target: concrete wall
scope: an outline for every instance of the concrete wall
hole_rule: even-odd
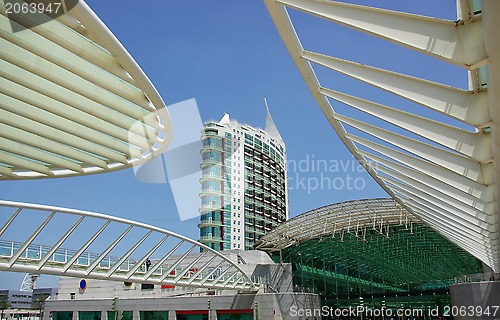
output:
[[[156,298],[150,297],[130,299],[118,299],[118,311],[133,311],[133,320],[139,320],[139,311],[169,311],[169,320],[175,319],[175,310],[207,310],[208,300],[210,300],[211,308],[211,319],[216,320],[216,310],[253,309],[256,319],[274,319],[278,320],[287,319],[301,319],[301,317],[291,317],[290,312],[290,308],[294,306],[305,309],[320,309],[320,301],[319,296],[313,294],[291,293],[274,294],[268,293],[266,294],[243,294],[219,296],[214,296],[192,297],[187,296],[163,298]],[[49,320],[50,312],[59,311],[73,311],[73,320],[78,320],[78,311],[101,311],[101,320],[107,320],[107,311],[113,311],[113,298],[107,299],[77,300],[69,300],[47,301],[44,313],[44,320]]]
[[[155,285],[152,290],[141,290],[141,283],[133,283],[128,286],[120,281],[114,281],[87,279],[87,287],[84,291],[79,289],[80,278],[67,278],[61,277],[59,283],[59,295],[58,299],[70,299],[73,294],[75,299],[103,299],[117,296],[121,298],[144,297],[161,297],[176,296],[181,294],[198,295],[206,295],[209,290],[202,288],[177,286],[170,289],[161,289],[161,285]],[[229,250],[222,253],[234,262],[238,263],[243,272],[255,281],[259,281],[266,292],[290,292],[292,288],[291,264],[275,264],[272,260],[265,252],[259,251]],[[187,265],[199,256],[200,253],[188,255],[184,260],[182,264]],[[229,295],[234,291],[224,290],[217,290],[217,294],[222,295],[226,294]],[[208,261],[208,256],[199,261],[204,262]],[[173,263],[173,259],[167,263]]]
[[[450,286],[450,294],[453,307],[450,310],[450,314],[457,320],[494,320],[500,320],[500,281],[484,281],[482,282],[477,282],[463,283]],[[490,313],[489,315],[485,313]]]
[[[51,311],[73,311],[73,320],[78,320],[78,311],[96,311],[101,312],[101,320],[107,320],[107,311],[114,311],[113,307],[114,297],[118,299],[118,311],[133,311],[133,320],[139,320],[140,311],[169,311],[169,319],[175,319],[175,310],[208,310],[208,299],[211,305],[211,320],[216,320],[216,310],[230,310],[241,309],[254,311],[254,316],[258,319],[300,319],[300,317],[290,317],[290,308],[294,306],[300,309],[320,309],[320,297],[314,294],[292,293],[292,269],[291,264],[275,264],[266,253],[259,251],[247,251],[234,250],[223,253],[232,260],[238,262],[243,271],[254,279],[261,281],[261,290],[256,294],[239,293],[233,290],[210,290],[201,288],[183,287],[176,287],[172,289],[162,289],[157,285],[151,290],[141,290],[141,284],[136,283],[128,286],[121,282],[87,279],[87,288],[83,290],[79,289],[80,278],[61,278],[59,284],[59,293],[57,301],[46,302],[44,318],[48,320]],[[187,263],[198,256],[194,254],[182,263]]]

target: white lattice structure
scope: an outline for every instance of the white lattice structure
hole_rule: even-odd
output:
[[[27,291],[32,292],[35,287],[37,279],[41,276],[39,274],[29,273],[27,273],[24,278],[20,288],[20,291]]]
[[[240,267],[239,265],[215,250],[188,238],[163,229],[133,221],[92,212],[39,205],[5,201],[0,201],[0,270],[108,280],[209,288],[255,291],[259,288]],[[73,248],[77,242],[77,250],[64,249],[69,247]],[[46,245],[36,245],[37,240],[42,242]],[[24,221],[31,221],[28,225]]]
[[[46,178],[93,174],[127,168],[147,161],[161,154],[169,144],[172,131],[168,112],[162,99],[148,78],[123,46],[83,0],[79,2],[72,10],[57,19],[41,24],[33,14],[6,15],[5,0],[0,0],[0,119],[0,180]],[[13,32],[12,26],[26,29],[20,32]]]
[[[496,271],[500,270],[500,220],[497,203],[500,193],[496,183],[500,178],[497,162],[500,157],[498,118],[500,86],[500,51],[498,37],[500,26],[500,2],[496,0],[483,0],[478,8],[479,1],[457,0],[457,22],[327,0],[264,0],[274,22],[290,54],[314,98],[335,131],[350,151],[387,193],[407,209],[452,241],[478,258]],[[297,10],[403,46],[407,48],[463,68],[465,77],[468,71],[470,88],[465,90],[337,58],[324,53],[309,51],[303,47],[289,15],[289,10]],[[411,101],[422,107],[422,113],[414,114],[323,87],[312,66],[318,66],[343,74]],[[362,119],[349,117],[336,111],[331,104],[332,99],[366,114]],[[404,135],[374,124],[381,121],[405,130]],[[334,40],[324,30],[323,39]],[[442,117],[451,119],[449,123],[439,122]],[[354,134],[346,126],[361,134]],[[461,126],[450,124],[459,121]],[[427,116],[435,113],[435,118]]]

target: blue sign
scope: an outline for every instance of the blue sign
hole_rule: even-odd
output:
[[[87,281],[84,279],[83,278],[80,282],[79,286],[81,290],[85,290],[87,286]]]

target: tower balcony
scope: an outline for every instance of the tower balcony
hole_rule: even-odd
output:
[[[212,236],[200,236],[199,241],[199,242],[204,243],[219,243],[224,241],[219,237],[213,236]]]
[[[221,190],[209,189],[202,189],[199,195],[200,195],[200,197],[213,195],[217,195],[218,196],[223,195],[223,192]]]
[[[215,151],[224,152],[224,148],[221,146],[217,146],[213,144],[209,145],[203,145],[201,149],[201,153],[202,153],[209,151]]]
[[[218,166],[222,165],[221,161],[220,161],[213,159],[203,159],[200,165],[200,166],[202,169],[210,166],[220,165]]]
[[[207,174],[202,174],[202,177],[200,178],[200,182],[211,180],[223,180],[223,177],[219,175],[217,175],[206,173]]]
[[[218,227],[223,226],[223,223],[220,221],[211,219],[208,219],[204,220],[200,220],[199,224],[198,222],[198,226],[199,228],[206,227]]]

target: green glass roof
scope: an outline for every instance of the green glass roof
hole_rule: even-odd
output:
[[[403,292],[410,293],[434,292],[447,289],[457,276],[482,272],[482,263],[477,259],[411,215],[392,199],[373,199],[340,203],[319,208],[295,217],[266,235],[256,244],[257,248],[269,252],[275,260],[294,264],[294,285],[327,295],[346,296],[356,296]]]

